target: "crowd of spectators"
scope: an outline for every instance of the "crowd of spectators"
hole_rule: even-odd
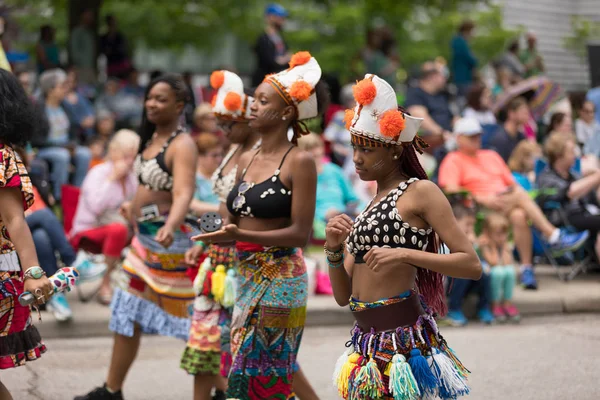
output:
[[[524,51],[516,39],[494,63],[497,81],[489,86],[478,75],[478,61],[470,47],[476,24],[465,20],[449,44],[452,54],[448,69],[440,58],[424,63],[416,80],[407,86],[404,108],[413,116],[424,118],[420,134],[431,146],[421,159],[431,177],[450,195],[467,191],[479,208],[493,217],[484,217],[482,247],[509,246],[509,236],[516,247],[516,261],[495,249],[482,251],[482,260],[503,267],[492,271],[489,282],[455,284],[458,291],[450,295],[451,309],[458,309],[465,294],[474,288],[494,287],[480,305],[481,320],[501,319],[501,315],[517,318],[518,313],[511,307],[510,274],[497,272],[518,262],[521,282],[526,288],[537,288],[534,270],[534,242],[538,237],[552,251],[566,251],[578,247],[590,234],[594,255],[599,254],[600,209],[597,196],[600,186],[600,89],[592,89],[575,108],[564,102],[549,108],[542,119],[532,113],[531,98],[516,95],[500,110],[493,109],[496,101],[528,77],[544,75],[544,65],[534,33],[526,34]],[[145,95],[140,76],[130,60],[128,44],[113,15],[105,19],[106,31],[97,42],[90,43],[92,14],[84,12],[69,42],[72,64],[62,70],[53,27],[42,26],[36,50],[36,70],[15,68],[16,75],[36,106],[40,122],[24,155],[36,189],[37,203],[28,218],[41,259],[47,260],[44,268],[50,275],[60,265],[87,265],[83,275],[96,276],[114,269],[131,236],[126,207],[137,185],[132,166],[140,140],[134,132],[139,127]],[[326,221],[342,212],[352,216],[367,204],[375,193],[375,185],[359,181],[354,169],[350,137],[343,122],[345,109],[354,106],[351,82],[344,85],[333,78],[329,85],[333,102],[322,123],[323,135],[311,134],[300,139],[299,146],[313,155],[317,164],[318,182],[313,239],[323,239]],[[218,200],[211,189],[211,178],[227,152],[228,144],[221,133],[210,104],[212,90],[194,85],[189,72],[184,75],[192,98],[180,123],[194,135],[200,156],[197,168],[196,191],[190,210],[197,215],[218,209]],[[281,30],[287,14],[280,6],[267,10],[267,24],[255,47],[259,61],[256,76],[276,71],[284,67],[290,55]],[[395,86],[400,63],[390,29],[369,30],[367,46],[357,55],[366,71],[379,75]],[[107,58],[107,79],[101,83],[96,82],[96,43],[98,52]],[[67,319],[70,315],[66,298],[57,296],[52,306],[58,318]],[[111,295],[109,274],[105,274],[99,294],[100,302],[108,303]],[[65,186],[79,187],[78,201],[74,204],[62,198]],[[81,248],[104,255],[103,266],[81,257]],[[457,217],[475,218],[477,214],[455,207]],[[68,208],[72,209],[72,224],[61,223],[57,215],[66,216]],[[146,71],[151,79],[160,75],[160,71]]]

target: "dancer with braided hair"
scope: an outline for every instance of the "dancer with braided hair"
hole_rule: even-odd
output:
[[[317,179],[315,163],[311,156],[296,147],[298,136],[309,132],[301,121],[318,116],[326,106],[326,96],[320,83],[321,70],[316,60],[306,51],[293,55],[289,69],[268,77],[255,89],[254,100],[250,108],[249,127],[260,134],[261,148],[240,156],[237,182],[226,201],[232,224],[226,225],[219,231],[198,236],[193,240],[202,240],[205,244],[236,242],[238,265],[238,289],[232,317],[231,332],[232,366],[229,375],[227,398],[249,400],[274,398],[293,399],[297,380],[302,380],[303,376],[294,374],[298,371],[296,359],[304,327],[308,294],[306,269],[301,249],[307,244],[314,217]]]
[[[398,108],[395,93],[391,86],[377,76],[369,74],[352,88],[357,105],[354,110],[347,110],[346,120],[354,148],[353,158],[358,176],[365,181],[377,181],[378,194],[354,222],[346,215],[335,216],[327,225],[325,250],[335,299],[340,306],[349,305],[356,320],[348,350],[339,358],[333,380],[343,399],[383,399],[410,400],[424,398],[454,399],[470,392],[466,380],[468,372],[440,334],[433,315],[445,313],[443,275],[477,280],[481,273],[481,265],[467,238],[458,226],[448,202],[439,188],[429,181],[415,154],[427,145],[416,135],[422,119],[412,117]],[[438,254],[440,239],[448,246],[451,254]]]

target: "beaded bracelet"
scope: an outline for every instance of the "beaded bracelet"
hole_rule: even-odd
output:
[[[333,262],[336,262],[343,258],[344,250],[344,246],[343,244],[341,245],[339,250],[335,251],[331,251],[331,250],[327,248],[327,243],[325,243],[324,246],[324,250],[327,257],[327,258]]]
[[[327,265],[331,268],[338,268],[344,264],[344,257],[342,252],[342,255],[340,259],[338,260],[331,260],[328,256],[326,259]]]
[[[195,245],[198,246],[202,247],[202,249],[206,249],[207,246],[206,245],[203,241],[199,240],[194,242]]]

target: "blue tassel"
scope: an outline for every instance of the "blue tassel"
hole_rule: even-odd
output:
[[[423,396],[432,395],[436,395],[439,385],[439,380],[433,373],[430,368],[427,359],[424,357],[419,349],[413,349],[410,353],[410,357],[408,361],[416,381],[417,381],[420,391]]]

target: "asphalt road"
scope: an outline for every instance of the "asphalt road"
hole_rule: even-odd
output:
[[[467,399],[498,400],[554,400],[563,399],[592,400],[600,399],[600,314],[584,314],[530,319],[518,325],[490,326],[475,325],[464,328],[446,328],[441,331],[471,372],[472,393]],[[29,364],[25,367],[1,372],[0,378],[9,388],[16,400],[69,400],[103,382],[111,349],[111,338],[90,338],[86,339],[51,339],[47,341],[48,351],[42,359]],[[129,375],[124,391],[126,400],[192,399],[192,378],[179,369],[179,360],[184,344],[175,340],[153,337],[143,338],[140,354]],[[332,370],[351,328],[327,327],[306,329],[300,354],[300,364],[322,399],[339,399],[331,384]]]

